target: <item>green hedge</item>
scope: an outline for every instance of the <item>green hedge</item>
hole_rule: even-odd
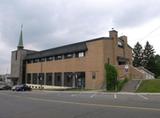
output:
[[[116,90],[117,82],[117,78],[118,74],[117,70],[114,66],[109,64],[105,64],[106,78],[106,90],[111,91],[115,91]]]

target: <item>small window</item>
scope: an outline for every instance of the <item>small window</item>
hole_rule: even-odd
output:
[[[64,57],[66,59],[74,57],[73,56],[73,54],[69,53],[71,54],[65,54]]]
[[[40,61],[37,59],[33,59],[33,63],[36,63]]]
[[[106,63],[110,64],[110,58],[108,58],[108,62]]]
[[[53,59],[53,57],[51,56],[49,57],[47,57],[46,60],[48,61],[52,61]]]
[[[62,59],[62,55],[57,55],[56,57],[55,55],[55,60],[61,60]]]
[[[77,54],[76,52],[76,57],[80,58],[78,57],[84,57],[85,56],[85,52],[78,52]]]
[[[31,60],[27,60],[27,64],[29,64],[33,62]]]
[[[118,47],[124,48],[123,47],[123,43],[119,41],[118,42]]]
[[[45,60],[45,58],[41,58],[40,57],[39,62],[44,62]]]
[[[96,72],[92,72],[92,79],[96,79]]]

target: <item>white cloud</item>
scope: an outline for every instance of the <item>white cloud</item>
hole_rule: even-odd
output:
[[[113,27],[118,30],[120,35],[123,34],[128,36],[129,45],[133,46],[138,41],[144,45],[147,40],[153,45],[156,50],[156,52],[160,54],[160,49],[158,48],[158,44],[159,34],[160,30],[159,29],[150,35],[146,37],[141,41],[142,38],[159,25],[160,12],[160,1],[154,0],[104,0],[41,0],[0,0],[0,28],[1,40],[0,49],[2,57],[0,59],[1,68],[7,67],[1,63],[8,65],[10,64],[10,58],[11,50],[16,49],[19,37],[20,27],[21,24],[25,25],[23,31],[24,35],[24,42],[25,48],[40,50],[55,47],[66,44],[94,38],[104,36],[108,36],[108,31]]]

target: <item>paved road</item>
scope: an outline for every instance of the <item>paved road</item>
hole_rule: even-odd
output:
[[[160,95],[153,95],[131,94],[117,94],[93,93],[88,93],[82,92],[84,93],[76,92],[51,92],[41,91],[23,92],[1,91],[0,92],[0,118],[160,118]]]

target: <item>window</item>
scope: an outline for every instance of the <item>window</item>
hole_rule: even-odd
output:
[[[110,64],[110,58],[106,59],[109,61],[106,63]]]
[[[42,85],[44,84],[44,73],[39,73],[39,78],[38,76],[39,80],[39,84]]]
[[[38,77],[37,73],[33,73],[33,78],[32,82],[33,84],[37,84],[37,81]]]
[[[125,65],[127,63],[124,61],[118,61],[118,65]]]
[[[27,60],[27,64],[33,63],[32,62],[32,60]]]
[[[75,87],[78,88],[85,88],[85,72],[76,72],[74,76],[75,76]]]
[[[27,74],[27,84],[31,84],[31,74]]]
[[[96,79],[96,72],[92,72],[92,79]]]
[[[33,63],[37,63],[39,60],[37,59],[33,59]]]
[[[76,57],[80,58],[78,57],[84,57],[85,56],[85,52],[78,52],[77,54],[76,52]]]
[[[123,47],[123,43],[119,41],[118,42],[118,47],[124,48]]]
[[[64,86],[67,86],[72,87],[73,83],[73,73],[71,72],[65,72],[64,75]]]
[[[40,57],[39,62],[44,62],[45,60],[45,58],[41,58]]]
[[[64,57],[66,59],[74,57],[73,56],[73,54],[65,54]]]
[[[52,85],[52,73],[46,73],[46,85]]]
[[[61,77],[62,79],[62,73],[55,73],[55,77],[54,80],[55,86],[61,86],[62,82]]]
[[[16,50],[15,55],[15,60],[17,60],[17,59],[18,53],[17,55],[18,52]]]
[[[128,59],[123,57],[118,56],[117,59],[118,65],[125,65],[127,63]]]
[[[62,55],[57,55],[56,57],[55,55],[55,60],[61,60],[62,59]]]
[[[49,56],[51,57],[47,57],[46,60],[48,61],[52,61],[53,60],[53,56]]]

